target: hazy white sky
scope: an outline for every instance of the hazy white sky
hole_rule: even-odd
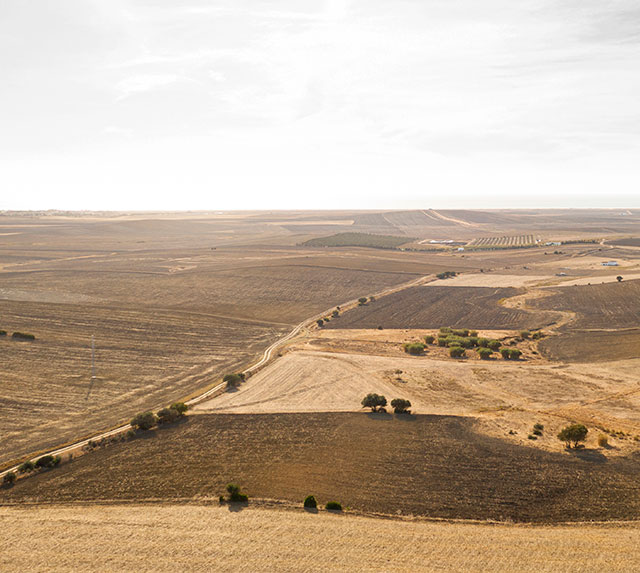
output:
[[[640,207],[640,2],[634,0],[137,0],[0,0],[0,209],[134,209],[519,207],[523,206]]]

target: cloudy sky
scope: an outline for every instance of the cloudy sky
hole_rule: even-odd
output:
[[[154,209],[547,207],[640,207],[640,3],[632,0],[0,0],[0,209]]]

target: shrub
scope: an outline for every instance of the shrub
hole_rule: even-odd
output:
[[[170,423],[174,422],[180,418],[181,416],[179,412],[173,408],[164,408],[157,412],[157,423],[160,424]]]
[[[12,338],[18,340],[35,340],[35,336],[32,334],[19,332],[15,332],[12,334]]]
[[[395,414],[399,414],[410,413],[411,403],[410,401],[405,399],[400,398],[396,398],[391,401],[391,405],[394,409]]]
[[[469,336],[474,337],[478,337],[478,331],[476,330],[470,330],[469,332]]]
[[[478,348],[478,353],[481,359],[486,360],[492,357],[493,352],[494,351],[489,348]]]
[[[3,485],[7,487],[8,487],[12,486],[15,482],[17,478],[16,473],[11,471],[11,472],[6,473],[3,478]]]
[[[370,302],[375,302],[375,300],[376,300],[374,296],[370,296],[369,299]]]
[[[342,511],[342,506],[340,503],[333,501],[329,501],[325,506],[326,510],[336,511]]]
[[[468,329],[453,329],[452,333],[456,336],[462,337],[466,337],[470,334],[469,333]]]
[[[598,439],[598,445],[603,448],[609,447],[608,446],[608,439],[606,435],[601,434]]]
[[[226,486],[227,491],[229,494],[229,502],[235,502],[248,503],[248,496],[240,491],[240,487],[235,484],[231,483]]]
[[[423,353],[425,348],[425,345],[421,343],[409,343],[404,345],[404,351],[412,355],[419,355]]]
[[[7,331],[3,330],[0,330],[0,337],[5,336],[7,336]]]
[[[442,334],[450,334],[452,333],[452,329],[449,327],[442,327],[439,329],[439,333]]]
[[[459,346],[451,346],[449,350],[449,355],[454,358],[463,357],[465,354],[465,349]]]
[[[528,339],[531,335],[530,331],[526,330],[524,330],[519,332],[520,337],[524,339]]]
[[[227,388],[230,389],[238,387],[244,378],[242,374],[238,373],[232,373],[226,374],[223,378],[223,382],[226,382]]]
[[[486,346],[492,350],[497,351],[500,349],[501,345],[500,341],[496,340],[489,340],[489,341]]]
[[[534,424],[533,428],[540,431],[544,430],[544,425],[539,423],[535,423],[537,424]]]
[[[188,405],[182,402],[176,402],[171,405],[170,408],[176,410],[180,415],[184,415],[187,411],[189,407],[188,406]]]
[[[439,347],[446,347],[448,344],[448,338],[444,337],[440,337],[437,339],[437,343]]]
[[[133,429],[129,429],[125,434],[127,439],[132,439],[136,437],[136,434],[134,430]]]
[[[543,434],[543,432],[542,431],[538,429],[534,429],[532,432],[533,435],[538,436],[542,436]]]
[[[337,310],[333,310],[332,312],[332,316],[333,318],[337,318],[339,315],[339,311]]]
[[[577,448],[579,443],[584,441],[589,430],[582,424],[571,424],[560,431],[558,435],[558,439],[565,442],[569,449],[573,443],[574,448]]]
[[[366,304],[368,299],[366,298],[368,297],[360,297],[358,300],[359,306],[362,306]]]
[[[385,396],[374,393],[370,393],[361,401],[362,407],[366,407],[371,408],[372,412],[378,411],[378,409],[383,408],[387,405],[387,401]]]
[[[157,421],[156,415],[152,412],[149,411],[137,414],[131,421],[130,424],[133,428],[137,428],[144,431],[151,429],[152,427],[156,425]]]
[[[56,467],[60,462],[61,460],[60,456],[55,456],[47,454],[41,457],[35,462],[35,466],[38,468],[48,469]]]
[[[511,348],[513,349],[510,349],[509,358],[511,360],[517,360],[521,357],[522,353],[519,349],[515,348]]]
[[[478,338],[478,343],[477,343],[479,347],[488,347],[489,341],[490,343],[489,339],[485,338]]]
[[[532,333],[532,339],[537,340],[544,337],[545,336],[544,332],[540,331],[536,331]]]
[[[528,439],[531,440],[537,440],[537,436],[533,435],[529,434],[531,435],[528,435]]]
[[[319,327],[323,327],[324,325],[324,320],[322,319],[318,319],[316,322],[318,326]]]
[[[470,347],[477,347],[478,345],[478,341],[479,341],[478,337],[473,336],[469,336],[467,339],[470,345]]]
[[[24,461],[18,468],[19,473],[26,473],[34,471],[36,468],[34,462],[30,461]]]
[[[313,509],[317,508],[317,502],[314,496],[310,495],[305,498],[303,503],[303,507],[308,508],[313,508]]]
[[[619,275],[619,276],[616,277],[616,279],[619,283],[620,282],[623,280],[623,277]]]
[[[433,344],[435,340],[435,337],[432,335],[426,335],[424,338],[425,342],[428,344]]]

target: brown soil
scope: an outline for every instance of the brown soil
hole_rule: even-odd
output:
[[[617,331],[604,330],[600,331],[578,331],[565,333],[559,336],[554,336],[539,342],[540,351],[546,356],[553,360],[565,362],[599,362],[632,359],[640,357],[640,328]]]
[[[534,313],[522,310],[502,307],[499,303],[502,299],[515,296],[521,291],[510,288],[431,286],[414,287],[354,309],[342,315],[339,320],[332,321],[326,328],[376,328],[380,325],[384,328],[436,328],[447,326],[481,329],[511,329],[534,328],[543,326],[552,320],[551,315],[547,316],[543,313]]]
[[[238,482],[251,497],[284,500],[297,503],[311,492],[323,502],[334,499],[357,511],[448,518],[505,520],[536,522],[637,519],[640,514],[640,461],[634,458],[609,461],[601,453],[589,450],[569,453],[551,453],[527,449],[474,433],[472,420],[448,416],[401,417],[342,413],[247,415],[194,415],[186,423],[149,433],[130,442],[116,444],[29,479],[19,481],[13,488],[1,490],[4,503],[105,500],[186,499],[217,496],[229,481]]]

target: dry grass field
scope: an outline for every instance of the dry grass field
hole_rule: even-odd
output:
[[[352,328],[361,329],[382,327],[387,328],[438,328],[442,326],[448,326],[481,329],[513,329],[542,327],[552,321],[551,316],[500,306],[500,300],[518,295],[519,291],[512,288],[470,287],[456,287],[431,285],[410,288],[357,308],[345,313],[340,319],[329,324],[328,328]]]
[[[375,571],[520,572],[560,573],[566,571],[628,573],[640,570],[640,529],[637,525],[523,526],[490,525],[388,520],[360,517],[249,508],[239,512],[213,506],[174,505],[44,506],[29,508],[0,508],[0,526],[4,533],[0,541],[0,569],[21,571],[80,572],[102,570],[117,572],[141,571],[174,572],[177,566],[184,571],[344,571]]]
[[[403,417],[361,413],[231,414],[192,415],[186,422],[148,433],[145,437],[114,445],[81,457],[58,468],[18,482],[13,488],[0,490],[2,503],[216,499],[228,482],[239,483],[251,498],[283,500],[299,504],[306,495],[313,494],[323,503],[334,499],[356,512],[463,519],[538,522],[637,519],[640,509],[640,460],[631,458],[604,459],[601,453],[587,451],[576,454],[555,453],[516,445],[475,432],[472,418],[425,415]]]

